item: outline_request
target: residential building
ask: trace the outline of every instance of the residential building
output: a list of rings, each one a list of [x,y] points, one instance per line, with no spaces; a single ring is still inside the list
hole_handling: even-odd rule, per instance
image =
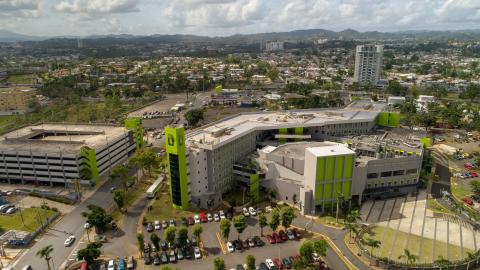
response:
[[[10,112],[21,113],[26,111],[29,109],[28,105],[35,98],[36,94],[36,90],[32,88],[20,87],[10,87],[8,88],[0,88],[0,111],[5,112],[12,111]]]
[[[362,85],[371,84],[374,86],[376,86],[380,80],[381,76],[381,71],[383,55],[383,45],[359,45],[356,47],[355,60],[354,81]]]

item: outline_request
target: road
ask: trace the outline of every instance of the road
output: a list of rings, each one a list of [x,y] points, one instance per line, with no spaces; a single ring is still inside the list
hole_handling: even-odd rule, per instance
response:
[[[111,194],[109,190],[112,186],[119,187],[118,183],[113,183],[110,181],[106,181],[94,194],[76,207],[73,211],[66,215],[45,233],[15,264],[15,269],[22,269],[24,266],[29,265],[33,266],[35,270],[46,270],[47,266],[44,259],[38,257],[36,254],[40,249],[48,245],[52,245],[54,249],[53,253],[51,255],[54,269],[58,269],[63,262],[67,259],[77,243],[76,241],[71,247],[65,247],[64,244],[65,239],[71,234],[75,235],[78,242],[84,233],[84,227],[85,219],[80,213],[87,211],[87,205],[92,204],[106,208],[110,206],[113,202]]]

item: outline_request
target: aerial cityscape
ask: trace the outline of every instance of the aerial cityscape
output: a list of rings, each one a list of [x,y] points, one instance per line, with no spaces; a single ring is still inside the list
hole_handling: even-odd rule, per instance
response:
[[[473,0],[402,1],[398,0],[228,0],[0,0],[0,270],[129,270],[133,269],[186,270],[299,270],[440,269],[461,270],[480,269],[480,27],[480,2]]]

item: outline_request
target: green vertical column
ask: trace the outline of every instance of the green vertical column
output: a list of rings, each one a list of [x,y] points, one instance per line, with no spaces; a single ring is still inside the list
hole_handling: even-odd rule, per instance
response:
[[[189,205],[188,182],[187,167],[185,137],[184,128],[173,128],[167,127],[165,129],[166,149],[168,169],[170,185],[170,191],[173,207],[183,209],[188,209]]]
[[[295,135],[301,135],[305,134],[303,132],[303,130],[304,132],[303,127],[296,127],[295,130]],[[296,140],[299,141],[303,139],[299,138]]]
[[[258,202],[260,198],[260,179],[259,174],[250,174],[250,195],[253,199],[254,202]]]
[[[135,136],[137,149],[138,149],[144,146],[143,134],[142,119],[140,118],[128,118],[130,119],[126,119],[124,123],[125,127],[126,128],[133,131]]]
[[[97,162],[96,157],[96,153],[95,149],[90,148],[86,146],[83,146],[80,150],[80,154],[82,161],[82,166],[83,166],[79,173],[80,174],[80,178],[86,180],[95,180],[98,185],[99,177],[99,175]]]
[[[286,128],[281,128],[278,130],[280,132],[278,133],[284,135],[288,134],[288,129]],[[281,142],[285,142],[288,140],[284,138],[280,138],[279,141]]]

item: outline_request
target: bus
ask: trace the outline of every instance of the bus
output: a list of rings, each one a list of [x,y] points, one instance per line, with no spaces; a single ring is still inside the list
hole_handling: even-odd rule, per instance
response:
[[[147,198],[152,199],[154,198],[161,185],[161,184],[163,181],[163,177],[161,176],[159,176],[155,182],[148,188],[146,194],[147,192]]]

